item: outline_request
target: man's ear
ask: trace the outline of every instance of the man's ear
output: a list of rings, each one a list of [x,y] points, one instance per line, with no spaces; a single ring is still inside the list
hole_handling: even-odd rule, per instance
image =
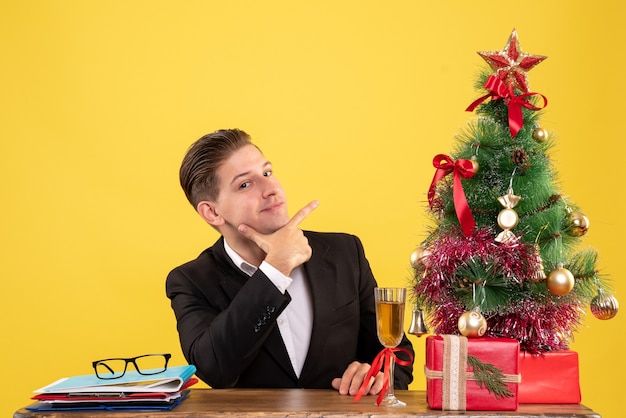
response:
[[[219,215],[213,202],[207,201],[200,201],[197,206],[197,211],[202,218],[209,224],[215,227],[222,225],[226,221]]]

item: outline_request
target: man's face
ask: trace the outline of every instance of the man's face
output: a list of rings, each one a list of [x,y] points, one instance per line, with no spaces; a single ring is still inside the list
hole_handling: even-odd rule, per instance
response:
[[[285,225],[289,220],[286,196],[279,181],[273,176],[272,165],[254,145],[246,145],[233,153],[217,170],[219,181],[219,196],[214,204],[215,210],[224,220],[224,224],[220,226],[220,232],[224,235],[231,233],[237,233],[237,227],[243,223],[264,234],[271,233]]]

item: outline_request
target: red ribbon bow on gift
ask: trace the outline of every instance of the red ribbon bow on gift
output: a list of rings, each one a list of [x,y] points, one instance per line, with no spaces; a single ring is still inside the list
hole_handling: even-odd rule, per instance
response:
[[[490,97],[494,100],[503,99],[508,106],[508,119],[511,136],[514,138],[522,127],[523,123],[522,107],[535,111],[543,108],[547,106],[547,98],[539,93],[529,92],[517,96],[514,92],[512,83],[507,86],[500,78],[492,75],[487,80],[484,87],[491,92],[475,100],[465,111],[473,111],[477,106]],[[534,95],[538,95],[542,97],[544,103],[542,107],[536,107],[526,99]]]
[[[436,186],[437,182],[452,172],[454,172],[453,189],[453,195],[455,210],[465,236],[467,237],[471,235],[475,227],[475,222],[465,196],[461,180],[461,178],[471,178],[475,173],[473,164],[470,160],[464,159],[460,159],[453,161],[449,156],[442,154],[437,154],[433,160],[433,165],[437,170],[431,183],[428,193],[428,199],[430,208],[432,209]]]
[[[384,348],[375,358],[358,392],[353,399],[354,402],[358,401],[364,395],[371,378],[376,376],[384,365],[383,378],[383,386],[377,397],[376,404],[380,405],[385,395],[390,384],[394,384],[390,380],[390,368],[392,357],[398,365],[407,366],[412,365],[413,359],[411,352],[404,348],[400,347],[396,347],[394,348]],[[396,351],[401,351],[405,353],[409,356],[409,360],[402,360],[395,355]]]

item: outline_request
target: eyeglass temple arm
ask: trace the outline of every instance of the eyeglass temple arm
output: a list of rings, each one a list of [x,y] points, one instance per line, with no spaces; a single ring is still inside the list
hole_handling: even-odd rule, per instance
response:
[[[105,363],[100,363],[98,364],[107,368],[111,374],[114,374],[114,371]]]

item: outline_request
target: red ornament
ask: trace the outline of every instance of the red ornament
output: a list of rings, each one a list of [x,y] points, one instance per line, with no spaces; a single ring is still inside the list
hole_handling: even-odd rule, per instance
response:
[[[529,93],[527,74],[528,71],[547,58],[546,56],[534,55],[523,52],[519,43],[516,30],[514,28],[503,50],[499,51],[483,51],[478,53],[491,67],[495,72],[496,77],[502,80],[506,86],[512,86],[517,88],[524,93]]]
[[[515,138],[517,134],[523,125],[523,118],[522,107],[535,111],[542,109],[527,101],[527,98],[538,94],[544,101],[543,107],[547,106],[547,98],[539,93],[529,92],[524,93],[519,96],[515,95],[513,85],[511,85],[507,88],[501,79],[493,75],[488,77],[484,87],[490,91],[490,92],[474,101],[466,110],[471,112],[484,101],[489,98],[496,100],[502,99],[508,105],[508,117],[509,127],[512,138]]]
[[[428,192],[428,197],[430,208],[432,209],[436,191],[436,184],[448,174],[453,173],[453,197],[455,210],[464,234],[467,237],[471,236],[475,227],[475,221],[465,195],[461,181],[461,178],[469,178],[473,177],[475,173],[473,164],[470,160],[464,159],[458,159],[454,162],[449,156],[442,154],[437,154],[433,160],[433,166],[437,169]]]

